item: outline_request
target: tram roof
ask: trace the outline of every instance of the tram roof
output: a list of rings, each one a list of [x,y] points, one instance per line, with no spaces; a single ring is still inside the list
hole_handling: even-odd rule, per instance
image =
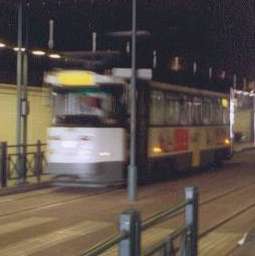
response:
[[[92,87],[97,86],[100,84],[123,84],[125,80],[116,77],[98,74],[94,72],[85,70],[56,70],[48,72],[47,72],[44,77],[44,82],[53,86],[65,87],[69,87],[73,88],[78,87]]]
[[[150,85],[152,88],[166,90],[179,92],[196,95],[218,97],[229,97],[229,95],[227,94],[211,91],[202,89],[198,89],[194,88],[186,87],[178,85],[170,84],[156,81],[152,81],[151,80]]]

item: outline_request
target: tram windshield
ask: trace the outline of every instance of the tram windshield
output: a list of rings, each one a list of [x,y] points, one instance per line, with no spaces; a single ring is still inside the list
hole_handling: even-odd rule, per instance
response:
[[[105,86],[87,88],[65,89],[53,89],[53,105],[54,113],[53,124],[55,125],[78,126],[124,126],[126,114],[124,86],[114,84]]]

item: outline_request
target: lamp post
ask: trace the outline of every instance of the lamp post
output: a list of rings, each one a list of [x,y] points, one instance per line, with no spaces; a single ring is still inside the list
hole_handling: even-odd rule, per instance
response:
[[[132,75],[131,73],[130,94],[130,160],[128,168],[128,197],[129,201],[135,201],[137,196],[137,178],[136,155],[136,0],[132,0],[132,48],[131,59],[132,57],[131,65]]]
[[[16,142],[17,146],[22,144],[22,117],[21,113],[22,103],[22,44],[23,36],[22,38],[23,30],[23,1],[21,0],[18,3],[18,28],[17,45],[18,49],[17,50],[17,74],[16,78],[17,86],[17,107],[16,128]],[[17,167],[18,183],[22,183],[23,182],[22,163],[21,158],[22,148],[19,146],[17,148],[18,159],[17,157]]]

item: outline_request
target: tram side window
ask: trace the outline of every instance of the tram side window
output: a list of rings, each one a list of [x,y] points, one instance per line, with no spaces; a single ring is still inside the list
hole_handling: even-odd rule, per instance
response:
[[[221,103],[219,99],[218,99],[213,102],[213,113],[212,118],[213,122],[212,123],[216,125],[219,125],[223,123],[223,111],[221,105]]]
[[[212,123],[212,116],[213,108],[212,101],[210,99],[206,99],[203,103],[203,109],[202,107],[203,115],[203,124],[208,125]]]
[[[198,97],[194,97],[193,99],[192,106],[192,114],[193,124],[196,125],[201,125],[202,123],[202,100],[199,98]]]
[[[175,125],[179,124],[180,114],[180,101],[179,103],[178,99],[172,98],[174,97],[170,94],[167,94],[165,100],[165,121],[167,125]]]
[[[229,124],[230,122],[230,114],[229,103],[227,99],[222,99],[222,105],[221,103],[222,109],[222,116],[223,118],[222,123],[225,124]]]
[[[188,98],[184,97],[180,102],[180,124],[183,125],[191,125],[192,123],[192,107],[191,109],[192,103]]]
[[[163,92],[159,91],[153,91],[151,92],[150,101],[150,124],[155,125],[163,125],[164,123],[165,109],[165,101]]]

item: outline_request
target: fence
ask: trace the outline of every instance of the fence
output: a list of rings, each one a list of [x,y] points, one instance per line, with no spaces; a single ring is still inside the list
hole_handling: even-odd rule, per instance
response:
[[[141,223],[139,211],[131,209],[121,214],[119,220],[119,227],[120,233],[93,247],[81,255],[83,256],[96,256],[106,252],[115,245],[118,245],[118,256],[148,256],[152,255],[169,256],[176,255],[177,250],[180,256],[197,256],[198,224],[198,193],[197,189],[193,187],[185,188],[185,199],[174,207],[164,211],[159,212],[142,222]],[[168,236],[160,242],[147,249],[142,254],[141,241],[141,235],[143,231],[155,225],[174,217],[182,211],[184,211],[185,217],[185,222],[172,232],[169,231]],[[180,237],[180,243],[176,246],[176,239]]]
[[[47,163],[46,160],[44,147],[45,149],[46,144],[41,143],[39,139],[36,144],[9,145],[5,142],[0,142],[0,186],[5,188],[8,184],[8,180],[17,180],[17,182],[24,183],[28,177],[35,177],[39,183],[42,175],[45,174],[45,167]]]

